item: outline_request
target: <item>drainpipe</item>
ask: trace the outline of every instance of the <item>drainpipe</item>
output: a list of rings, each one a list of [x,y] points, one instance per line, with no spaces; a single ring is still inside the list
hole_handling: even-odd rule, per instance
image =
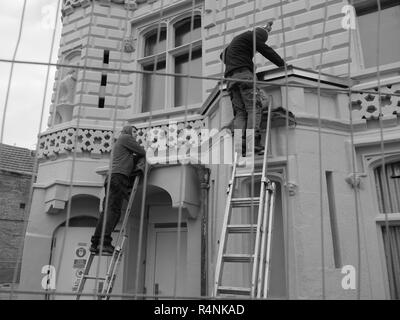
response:
[[[208,281],[207,277],[208,263],[208,249],[207,245],[208,239],[207,235],[208,225],[208,193],[209,187],[210,169],[200,166],[198,172],[200,180],[201,198],[201,260],[201,296],[207,296],[207,289]]]

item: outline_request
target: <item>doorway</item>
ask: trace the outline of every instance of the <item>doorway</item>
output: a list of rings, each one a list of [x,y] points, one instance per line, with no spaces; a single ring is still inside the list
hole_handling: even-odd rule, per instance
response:
[[[187,224],[183,218],[179,229],[178,226],[178,209],[169,207],[155,206],[149,207],[149,218],[147,234],[146,267],[146,273],[145,282],[146,294],[152,296],[182,297],[186,295],[187,259],[187,247],[188,233]],[[178,234],[179,236],[179,246],[178,243]],[[179,258],[177,254],[179,249]]]

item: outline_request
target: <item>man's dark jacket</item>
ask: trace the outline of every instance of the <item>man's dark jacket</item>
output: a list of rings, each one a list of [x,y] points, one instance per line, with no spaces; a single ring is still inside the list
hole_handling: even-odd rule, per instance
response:
[[[122,174],[129,177],[136,166],[139,159],[145,157],[146,153],[143,147],[139,145],[135,138],[133,138],[131,134],[122,133],[115,143],[114,147],[112,163],[112,173]]]
[[[254,52],[253,43],[254,35],[254,31],[247,31],[235,37],[234,37],[230,44],[223,52],[220,57],[226,66],[225,73],[225,77],[230,77],[235,70],[242,68],[246,68],[253,73],[254,66],[253,62]],[[268,32],[261,28],[256,28],[255,34],[256,42],[255,50],[261,54],[266,58],[279,67],[284,66],[285,62],[272,48],[265,44],[268,38]]]

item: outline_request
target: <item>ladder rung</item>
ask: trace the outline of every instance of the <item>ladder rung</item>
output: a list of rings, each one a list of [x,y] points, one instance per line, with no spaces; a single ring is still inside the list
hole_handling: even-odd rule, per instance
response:
[[[95,277],[89,276],[85,276],[84,274],[83,278],[88,279],[97,280],[95,279],[102,280],[107,280],[105,278]]]
[[[228,225],[227,227],[228,231],[230,234],[237,233],[250,233],[254,232],[254,234],[257,230],[257,225],[248,224],[245,224],[241,225]]]
[[[232,262],[247,263],[251,262],[254,258],[254,256],[250,254],[224,254],[223,257],[224,262]]]
[[[250,295],[250,291],[251,292],[250,288],[237,287],[233,287],[219,286],[218,288],[218,292],[224,294],[244,295]]]
[[[255,176],[253,177],[258,177],[262,175],[262,172],[245,172],[241,173],[237,173],[235,176],[235,178],[241,178]]]
[[[249,207],[253,204],[254,206],[258,205],[260,200],[259,199],[258,197],[254,197],[252,198],[233,198],[231,201],[233,207]]]
[[[101,256],[111,256],[109,257],[113,256],[113,253],[105,253],[103,252]],[[100,255],[99,251],[98,253],[92,253],[94,252],[90,253],[95,256],[100,256]]]

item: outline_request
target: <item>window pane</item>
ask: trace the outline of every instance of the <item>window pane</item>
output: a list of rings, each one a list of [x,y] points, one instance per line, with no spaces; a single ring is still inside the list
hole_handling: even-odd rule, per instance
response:
[[[373,12],[378,11],[378,7],[377,0],[353,0],[353,3],[352,3],[356,10],[357,15],[359,16]],[[398,5],[398,0],[380,0],[380,4],[381,10],[389,8]]]
[[[381,11],[380,26],[380,35],[379,39],[380,47],[380,64],[383,65],[400,61],[400,6],[396,6]],[[365,14],[358,17],[358,23],[365,66],[366,68],[376,66],[377,64],[377,47],[378,43],[377,36],[378,12],[374,12]]]
[[[146,38],[145,43],[145,52],[144,56],[148,56],[163,52],[166,50],[166,29],[164,28],[160,30],[156,29],[147,34],[145,38]]]
[[[202,80],[184,77],[175,77],[175,106],[179,106],[188,105],[201,102],[202,100]],[[187,74],[199,76],[202,74],[202,53],[201,49],[200,49],[193,52],[191,57],[190,65],[189,63],[189,55],[188,53],[175,58],[175,73],[183,74]],[[189,64],[191,69],[189,71]]]
[[[166,76],[162,75],[144,74],[143,79],[143,98],[142,111],[145,112],[157,110],[164,108],[165,100],[165,80]],[[159,72],[166,72],[166,65],[165,61],[158,63],[156,71]],[[154,64],[144,66],[144,71],[154,71]]]
[[[191,21],[191,17],[187,18],[176,24],[175,33],[175,47],[181,46],[181,45],[192,42],[201,38],[201,19],[199,16],[195,16],[193,25],[192,27]]]
[[[400,213],[400,161],[395,163],[390,163],[385,165],[386,169],[384,174],[382,171],[382,167],[381,166],[375,169],[375,181],[377,192],[378,199],[379,209],[381,213]]]
[[[382,226],[382,232],[387,266],[389,285],[390,289],[391,299],[400,299],[400,226],[389,226],[388,234],[385,226]]]

